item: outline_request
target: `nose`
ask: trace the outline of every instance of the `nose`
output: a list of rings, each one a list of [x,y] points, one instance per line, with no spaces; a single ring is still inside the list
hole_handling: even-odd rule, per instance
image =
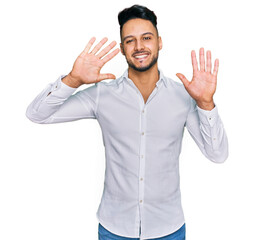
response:
[[[139,51],[144,49],[144,46],[142,41],[138,40],[136,40],[135,45],[135,51]]]

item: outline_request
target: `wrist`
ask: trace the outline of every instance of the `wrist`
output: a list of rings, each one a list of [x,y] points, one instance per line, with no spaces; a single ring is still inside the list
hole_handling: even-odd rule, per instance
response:
[[[199,108],[203,109],[204,110],[211,111],[215,106],[213,99],[212,101],[208,102],[196,101],[197,104]]]
[[[82,83],[75,78],[71,76],[71,73],[68,74],[68,75],[63,78],[62,77],[62,82],[69,86],[69,87],[76,88],[77,88],[83,84],[84,83]]]

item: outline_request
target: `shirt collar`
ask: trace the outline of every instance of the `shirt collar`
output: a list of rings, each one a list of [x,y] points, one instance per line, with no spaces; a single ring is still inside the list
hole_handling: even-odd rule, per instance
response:
[[[166,88],[168,85],[168,83],[166,78],[163,73],[160,69],[158,69],[159,73],[159,77],[160,75],[159,79],[156,84],[157,88],[159,86],[160,82],[163,82]],[[132,81],[132,80],[128,78],[128,69],[127,69],[122,76],[121,81],[124,79],[128,81]]]

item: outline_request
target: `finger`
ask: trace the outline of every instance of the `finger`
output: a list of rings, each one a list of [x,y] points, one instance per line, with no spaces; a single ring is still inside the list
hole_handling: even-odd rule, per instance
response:
[[[108,40],[109,39],[105,37],[105,38],[102,39],[94,48],[90,53],[92,54],[96,54],[100,49]]]
[[[193,72],[198,71],[198,62],[197,64],[196,54],[194,50],[192,50],[191,55],[193,70]]]
[[[115,75],[107,73],[108,74],[100,74],[97,80],[97,81],[101,81],[107,79],[115,79],[116,78]]]
[[[97,39],[94,37],[90,39],[90,40],[83,51],[80,55],[81,56],[82,56],[86,55],[95,41]]]
[[[214,64],[213,75],[217,77],[219,65],[219,59],[216,59]]]
[[[206,54],[207,61],[206,62],[206,71],[209,73],[211,73],[211,51],[207,51]]]
[[[200,71],[205,71],[205,61],[204,52],[204,48],[200,48],[199,55],[200,67]]]
[[[119,47],[118,49],[116,49],[112,52],[106,56],[102,59],[103,64],[104,64],[110,60],[117,55],[120,51]]]
[[[100,59],[101,58],[108,53],[111,49],[115,47],[117,43],[115,42],[117,41],[114,41],[112,42],[105,48],[97,55]]]
[[[182,82],[186,89],[187,89],[190,83],[183,74],[179,73],[176,74],[176,75]]]

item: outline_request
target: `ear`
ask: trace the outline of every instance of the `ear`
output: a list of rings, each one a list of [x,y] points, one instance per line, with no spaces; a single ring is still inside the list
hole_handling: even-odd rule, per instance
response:
[[[120,49],[122,54],[125,55],[123,47],[123,45],[124,44],[120,43]]]
[[[163,45],[162,42],[162,40],[160,36],[158,37],[159,43],[159,50],[161,50]]]

